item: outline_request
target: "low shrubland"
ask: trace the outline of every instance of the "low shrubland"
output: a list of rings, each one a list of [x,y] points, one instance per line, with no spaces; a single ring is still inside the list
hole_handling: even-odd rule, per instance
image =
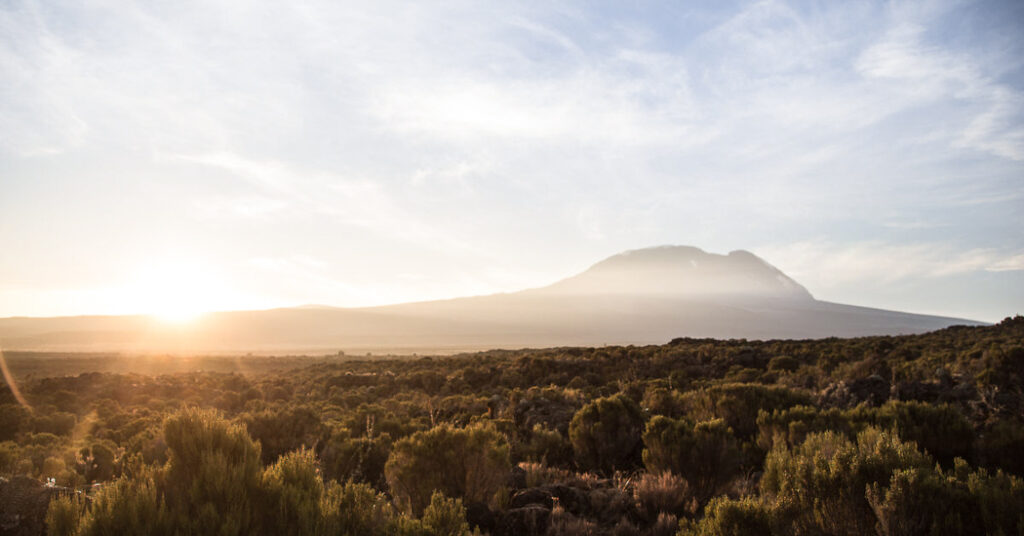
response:
[[[957,327],[917,336],[781,341],[678,339],[661,346],[494,351],[448,357],[358,360],[288,359],[286,370],[259,370],[245,375],[221,371],[151,374],[95,372],[27,379],[20,385],[27,407],[5,389],[0,395],[0,493],[30,493],[49,507],[44,520],[50,534],[490,534],[738,535],[743,534],[1020,534],[1024,529],[1024,360],[1024,317],[987,327]],[[5,500],[3,513],[27,518],[37,513],[9,510],[33,501]]]

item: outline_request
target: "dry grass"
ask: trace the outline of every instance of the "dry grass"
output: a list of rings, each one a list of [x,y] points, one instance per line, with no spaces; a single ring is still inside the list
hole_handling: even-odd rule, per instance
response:
[[[633,495],[639,512],[646,518],[651,520],[660,519],[660,514],[669,514],[677,516],[687,513],[693,514],[697,505],[686,480],[670,472],[664,472],[660,474],[644,474],[635,483],[633,487]]]

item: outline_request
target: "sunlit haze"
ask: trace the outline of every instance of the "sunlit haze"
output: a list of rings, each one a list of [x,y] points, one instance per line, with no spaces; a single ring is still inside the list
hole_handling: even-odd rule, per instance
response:
[[[1024,310],[1024,2],[541,2],[537,3],[249,2],[11,2],[0,7],[0,317],[148,313],[169,323],[196,322],[204,312],[304,305],[363,306],[520,290],[554,283],[620,251],[662,244],[686,244],[719,254],[743,248],[768,261],[820,300],[993,321]]]

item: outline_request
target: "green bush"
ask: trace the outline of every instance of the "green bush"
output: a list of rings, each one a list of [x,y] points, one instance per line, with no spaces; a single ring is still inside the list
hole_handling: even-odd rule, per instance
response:
[[[529,432],[528,437],[513,446],[513,457],[515,461],[537,462],[552,466],[564,466],[570,464],[573,459],[573,452],[571,443],[560,433],[556,430],[550,430],[538,423]]]
[[[948,468],[956,457],[968,459],[973,457],[975,435],[971,425],[959,410],[949,404],[933,405],[916,401],[891,401],[874,411],[873,423],[877,426],[894,429],[904,441],[912,441]]]
[[[323,516],[321,512],[321,502],[324,492],[324,486],[317,467],[316,457],[312,451],[303,448],[280,457],[274,465],[265,469],[262,476],[260,499],[262,503],[261,513],[263,518],[261,526],[263,532],[269,534],[316,534],[323,523]]]
[[[373,437],[362,437],[352,438],[344,434],[338,434],[331,438],[320,454],[325,478],[343,481],[351,480],[368,483],[381,489],[387,484],[384,475],[385,465],[390,454],[392,441],[389,435],[385,434]]]
[[[920,468],[896,471],[885,489],[878,484],[871,485],[867,491],[867,497],[878,519],[877,532],[883,536],[893,536],[923,534],[956,536],[982,533],[1007,535],[1024,533],[1024,483],[1019,478],[1000,472],[991,475],[984,469],[972,470],[964,460],[957,459],[951,471],[945,472],[940,469]]]
[[[1024,479],[998,471],[993,474],[983,469],[968,473],[965,462],[959,461],[955,469],[958,479],[967,481],[968,488],[975,496],[980,509],[986,533],[991,534],[1024,534]]]
[[[980,436],[978,443],[978,454],[982,464],[991,468],[998,468],[1017,475],[1024,475],[1024,422],[1016,419],[1001,419],[989,425]]]
[[[783,371],[792,372],[797,370],[801,363],[796,359],[790,356],[786,356],[777,356],[771,359],[768,364],[768,369],[772,371]]]
[[[683,396],[683,401],[687,414],[692,418],[699,421],[722,418],[741,441],[753,440],[758,430],[757,419],[760,411],[780,410],[799,405],[809,405],[813,402],[808,395],[782,387],[753,384],[734,383],[714,386],[700,390],[687,392]]]
[[[167,491],[167,502],[173,516],[175,525],[181,531],[196,534],[245,534],[253,531],[255,514],[253,509],[261,479],[260,448],[249,436],[242,425],[229,423],[215,411],[186,409],[168,418],[164,426],[164,436],[169,449],[169,460],[164,472],[163,481]]]
[[[810,433],[830,430],[852,437],[869,426],[893,430],[905,441],[912,441],[947,467],[951,465],[955,457],[970,458],[973,454],[975,437],[971,425],[959,410],[949,404],[931,405],[916,401],[890,401],[880,407],[874,408],[863,405],[848,410],[832,409],[821,410],[808,406],[800,406],[769,412],[761,411],[757,418],[758,434],[757,443],[762,448],[769,449],[777,438],[781,438],[789,446],[797,445]]]
[[[267,410],[254,414],[247,415],[243,418],[248,432],[261,446],[261,459],[264,464],[271,464],[281,455],[304,447],[311,448],[326,438],[326,430],[320,419],[318,412],[309,407],[300,406],[277,410]]]
[[[344,484],[333,482],[328,486],[324,497],[322,509],[324,513],[325,534],[380,536],[394,533],[393,529],[398,522],[396,520],[399,516],[385,496],[366,484],[351,482]]]
[[[14,440],[22,430],[29,425],[31,417],[31,413],[24,407],[19,404],[0,404],[0,441]]]
[[[649,422],[643,436],[643,461],[648,470],[653,473],[668,471],[680,475],[687,481],[694,496],[701,505],[718,493],[737,476],[742,460],[742,456],[737,440],[721,418],[696,424],[684,419],[678,420],[657,416]]]
[[[641,437],[644,425],[644,416],[639,407],[632,399],[621,394],[612,397],[601,398],[581,408],[572,418],[569,428],[569,437],[579,464],[585,469],[594,469],[608,473],[618,470],[629,470],[637,467],[641,458],[642,446]]]
[[[915,468],[895,471],[884,489],[879,482],[868,487],[867,498],[877,518],[877,531],[880,536],[912,536],[922,534],[937,536],[966,536],[977,533],[979,527],[983,526],[978,506],[967,485],[930,468]]]
[[[770,450],[780,440],[786,447],[793,447],[802,443],[810,433],[816,433],[830,430],[851,437],[862,428],[854,424],[843,410],[834,408],[822,410],[811,406],[801,405],[785,409],[772,411],[760,411],[756,422],[758,428],[757,445],[766,451]]]
[[[465,428],[455,428],[445,424],[397,441],[385,468],[385,474],[393,496],[405,509],[419,515],[429,504],[434,491],[439,491],[448,496],[487,504],[504,485],[510,470],[509,448],[503,436],[487,425],[478,424]]]
[[[153,477],[148,472],[136,478],[120,478],[103,486],[94,494],[90,505],[85,508],[82,497],[66,497],[54,500],[48,508],[47,519],[49,535],[60,535],[95,536],[119,534],[171,535],[175,532],[166,508],[160,499]]]
[[[79,524],[86,507],[86,499],[83,495],[75,494],[62,496],[52,500],[48,506],[45,522],[48,536],[73,536],[79,533]]]
[[[470,533],[468,524],[466,520],[465,510],[460,499],[451,499],[444,496],[441,492],[435,491],[431,497],[430,503],[426,508],[422,517],[423,526],[431,536],[468,536]]]
[[[892,433],[869,428],[859,434],[854,443],[842,435],[830,431],[811,435],[800,445],[792,449],[778,444],[768,455],[761,484],[762,493],[773,500],[776,510],[786,518],[792,534],[828,534],[853,536],[872,533],[876,522],[874,513],[865,496],[866,486],[888,483],[893,472],[898,470],[930,467],[933,461],[921,452],[911,443],[905,443]]]
[[[705,510],[705,516],[699,523],[691,522],[683,522],[678,536],[767,536],[773,534],[772,527],[772,510],[756,499],[749,497],[737,500],[729,499],[725,497],[717,497],[710,502]]]

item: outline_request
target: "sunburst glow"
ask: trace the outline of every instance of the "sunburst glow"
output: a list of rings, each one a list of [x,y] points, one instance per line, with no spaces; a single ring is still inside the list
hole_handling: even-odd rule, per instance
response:
[[[132,298],[137,310],[145,312],[164,322],[179,324],[188,323],[196,320],[203,314],[216,308],[222,297],[222,286],[217,284],[214,275],[196,263],[181,261],[167,261],[144,268],[139,275],[133,287],[134,291]]]

